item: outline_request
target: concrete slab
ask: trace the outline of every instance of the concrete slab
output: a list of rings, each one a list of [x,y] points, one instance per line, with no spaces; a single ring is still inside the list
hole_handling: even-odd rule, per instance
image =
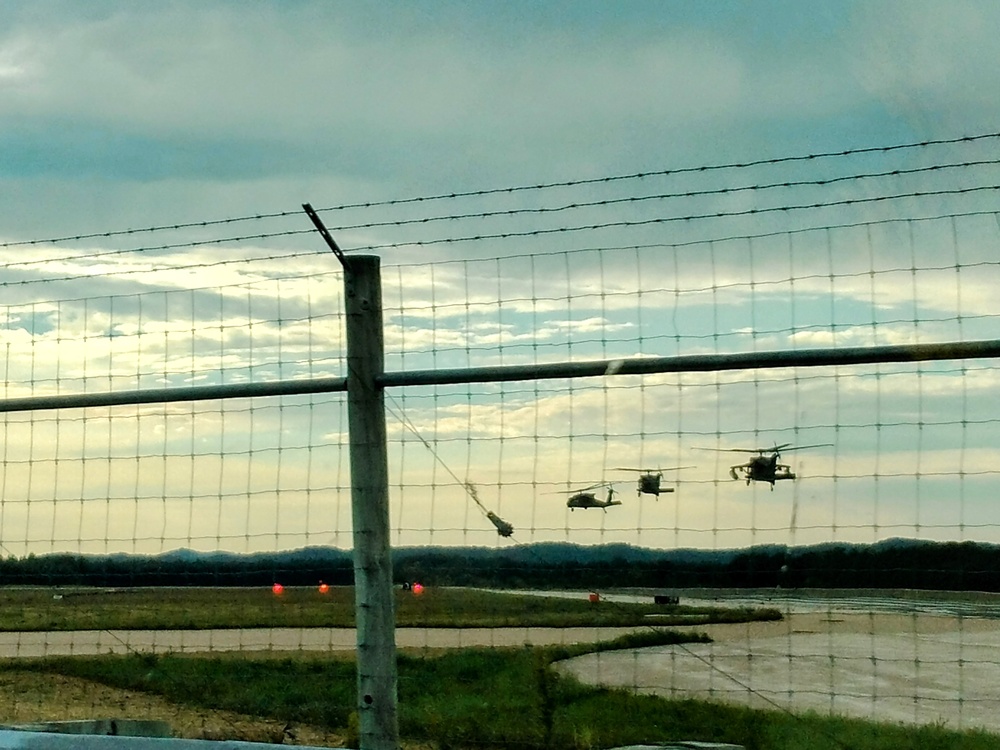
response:
[[[557,667],[584,682],[679,698],[699,698],[755,707],[858,717],[876,721],[916,724],[941,723],[956,728],[979,728],[1000,732],[1000,621],[927,615],[853,615],[831,616],[791,614],[781,623],[705,627],[717,640],[713,643],[647,648],[585,655],[563,662]]]

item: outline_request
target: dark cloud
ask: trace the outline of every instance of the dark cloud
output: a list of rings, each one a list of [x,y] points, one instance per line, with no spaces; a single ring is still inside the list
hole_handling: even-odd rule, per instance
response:
[[[601,3],[443,3],[430,8],[404,3],[352,6],[317,3],[98,3],[46,3],[44,12],[18,5],[3,12],[8,22],[0,36],[0,178],[38,204],[87,204],[84,214],[112,226],[145,211],[152,195],[163,214],[186,213],[190,206],[211,206],[218,186],[225,185],[227,202],[262,211],[284,204],[284,188],[297,185],[335,197],[344,182],[369,186],[369,198],[605,174],[669,163],[696,163],[751,153],[782,153],[802,142],[872,133],[870,94],[859,88],[828,23],[773,9],[751,13],[737,3],[698,13],[653,2],[611,6]],[[30,205],[15,205],[4,231],[31,231]],[[777,28],[789,30],[776,45]]]

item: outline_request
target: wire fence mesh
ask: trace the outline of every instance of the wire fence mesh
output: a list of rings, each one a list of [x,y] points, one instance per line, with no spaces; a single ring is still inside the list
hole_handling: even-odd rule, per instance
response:
[[[754,705],[802,707],[879,717],[890,696],[900,703],[893,720],[990,726],[992,598],[982,593],[934,613],[913,593],[873,598],[790,598],[782,592],[816,587],[992,589],[993,562],[943,562],[859,563],[848,544],[1000,542],[995,451],[1000,433],[995,359],[703,372],[568,378],[389,388],[386,396],[393,538],[401,581],[424,573],[441,582],[482,580],[602,591],[640,586],[707,602],[723,594],[691,590],[698,553],[730,565],[710,577],[713,586],[767,588],[742,597],[783,610],[785,620],[762,635],[749,626],[727,626],[714,645],[595,655],[579,674],[641,692],[742,698]],[[567,362],[972,341],[996,338],[1000,273],[999,163],[992,137],[662,172],[319,209],[344,250],[381,255],[387,371],[395,373]],[[351,549],[346,409],[343,393],[317,393],[276,397],[12,412],[4,414],[0,530],[8,582],[192,583],[199,564],[224,585],[333,582],[349,574],[325,561],[300,572],[285,554],[304,548]],[[315,379],[345,375],[342,275],[299,211],[263,215],[0,246],[5,399]],[[335,649],[333,635],[236,632],[234,649]],[[75,555],[159,555],[125,567],[146,576],[101,577]],[[752,481],[754,458],[780,453],[777,481]],[[185,642],[224,651],[229,636],[188,634]],[[399,636],[418,648],[436,646],[437,630]],[[484,637],[492,645],[541,637],[522,630]],[[67,637],[42,631],[42,652],[59,651]],[[144,634],[116,635],[133,651],[151,648]],[[170,559],[190,562],[187,578],[161,572]],[[568,507],[579,495],[619,503],[605,507]],[[770,568],[733,550],[773,551]],[[673,562],[639,562],[649,552],[675,552]],[[578,545],[569,556],[546,556],[554,543]],[[265,555],[266,563],[233,562],[226,554]],[[641,480],[659,480],[660,494],[643,491]]]

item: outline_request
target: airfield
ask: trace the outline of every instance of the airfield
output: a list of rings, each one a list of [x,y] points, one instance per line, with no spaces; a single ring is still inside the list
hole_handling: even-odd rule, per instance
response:
[[[765,606],[779,609],[784,617],[780,621],[698,626],[692,629],[710,634],[714,642],[593,653],[560,662],[557,668],[587,683],[676,698],[699,698],[766,709],[841,715],[892,723],[943,724],[951,728],[1000,730],[1000,597],[985,594],[871,593],[681,591],[681,604],[725,606]],[[354,628],[272,628],[184,630],[104,630],[0,633],[0,658],[120,653],[349,652],[357,648]],[[609,639],[644,628],[439,627],[431,628],[396,628],[396,645],[401,650],[432,650],[469,647],[511,647],[585,643]],[[648,601],[649,593],[601,593],[602,606],[613,606],[616,601]],[[543,596],[588,597],[588,592],[531,592]]]
[[[559,669],[587,683],[676,698],[699,698],[759,708],[846,716],[896,724],[942,724],[951,728],[1000,730],[1000,600],[994,595],[918,595],[902,592],[894,597],[881,594],[862,596],[787,594],[762,594],[689,592],[696,595],[682,597],[683,603],[776,606],[784,613],[783,621],[699,627],[713,637],[713,643],[654,647],[581,656],[558,664]]]

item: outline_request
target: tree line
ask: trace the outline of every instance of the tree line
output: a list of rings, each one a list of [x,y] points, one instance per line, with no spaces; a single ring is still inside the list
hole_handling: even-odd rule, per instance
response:
[[[514,588],[598,589],[636,587],[664,589],[679,588],[859,588],[1000,591],[1000,546],[974,542],[936,542],[896,539],[869,545],[831,543],[809,547],[763,546],[737,550],[656,550],[621,544],[585,546],[564,543],[521,545],[503,548],[461,547],[412,547],[393,550],[394,576],[398,583],[419,581],[427,585]],[[353,581],[353,561],[349,550],[313,547],[295,551],[251,554],[201,553],[184,550],[155,556],[133,555],[91,555],[60,553],[0,558],[0,581],[4,585],[132,587],[149,586],[269,586],[277,582],[287,586],[350,585]]]

